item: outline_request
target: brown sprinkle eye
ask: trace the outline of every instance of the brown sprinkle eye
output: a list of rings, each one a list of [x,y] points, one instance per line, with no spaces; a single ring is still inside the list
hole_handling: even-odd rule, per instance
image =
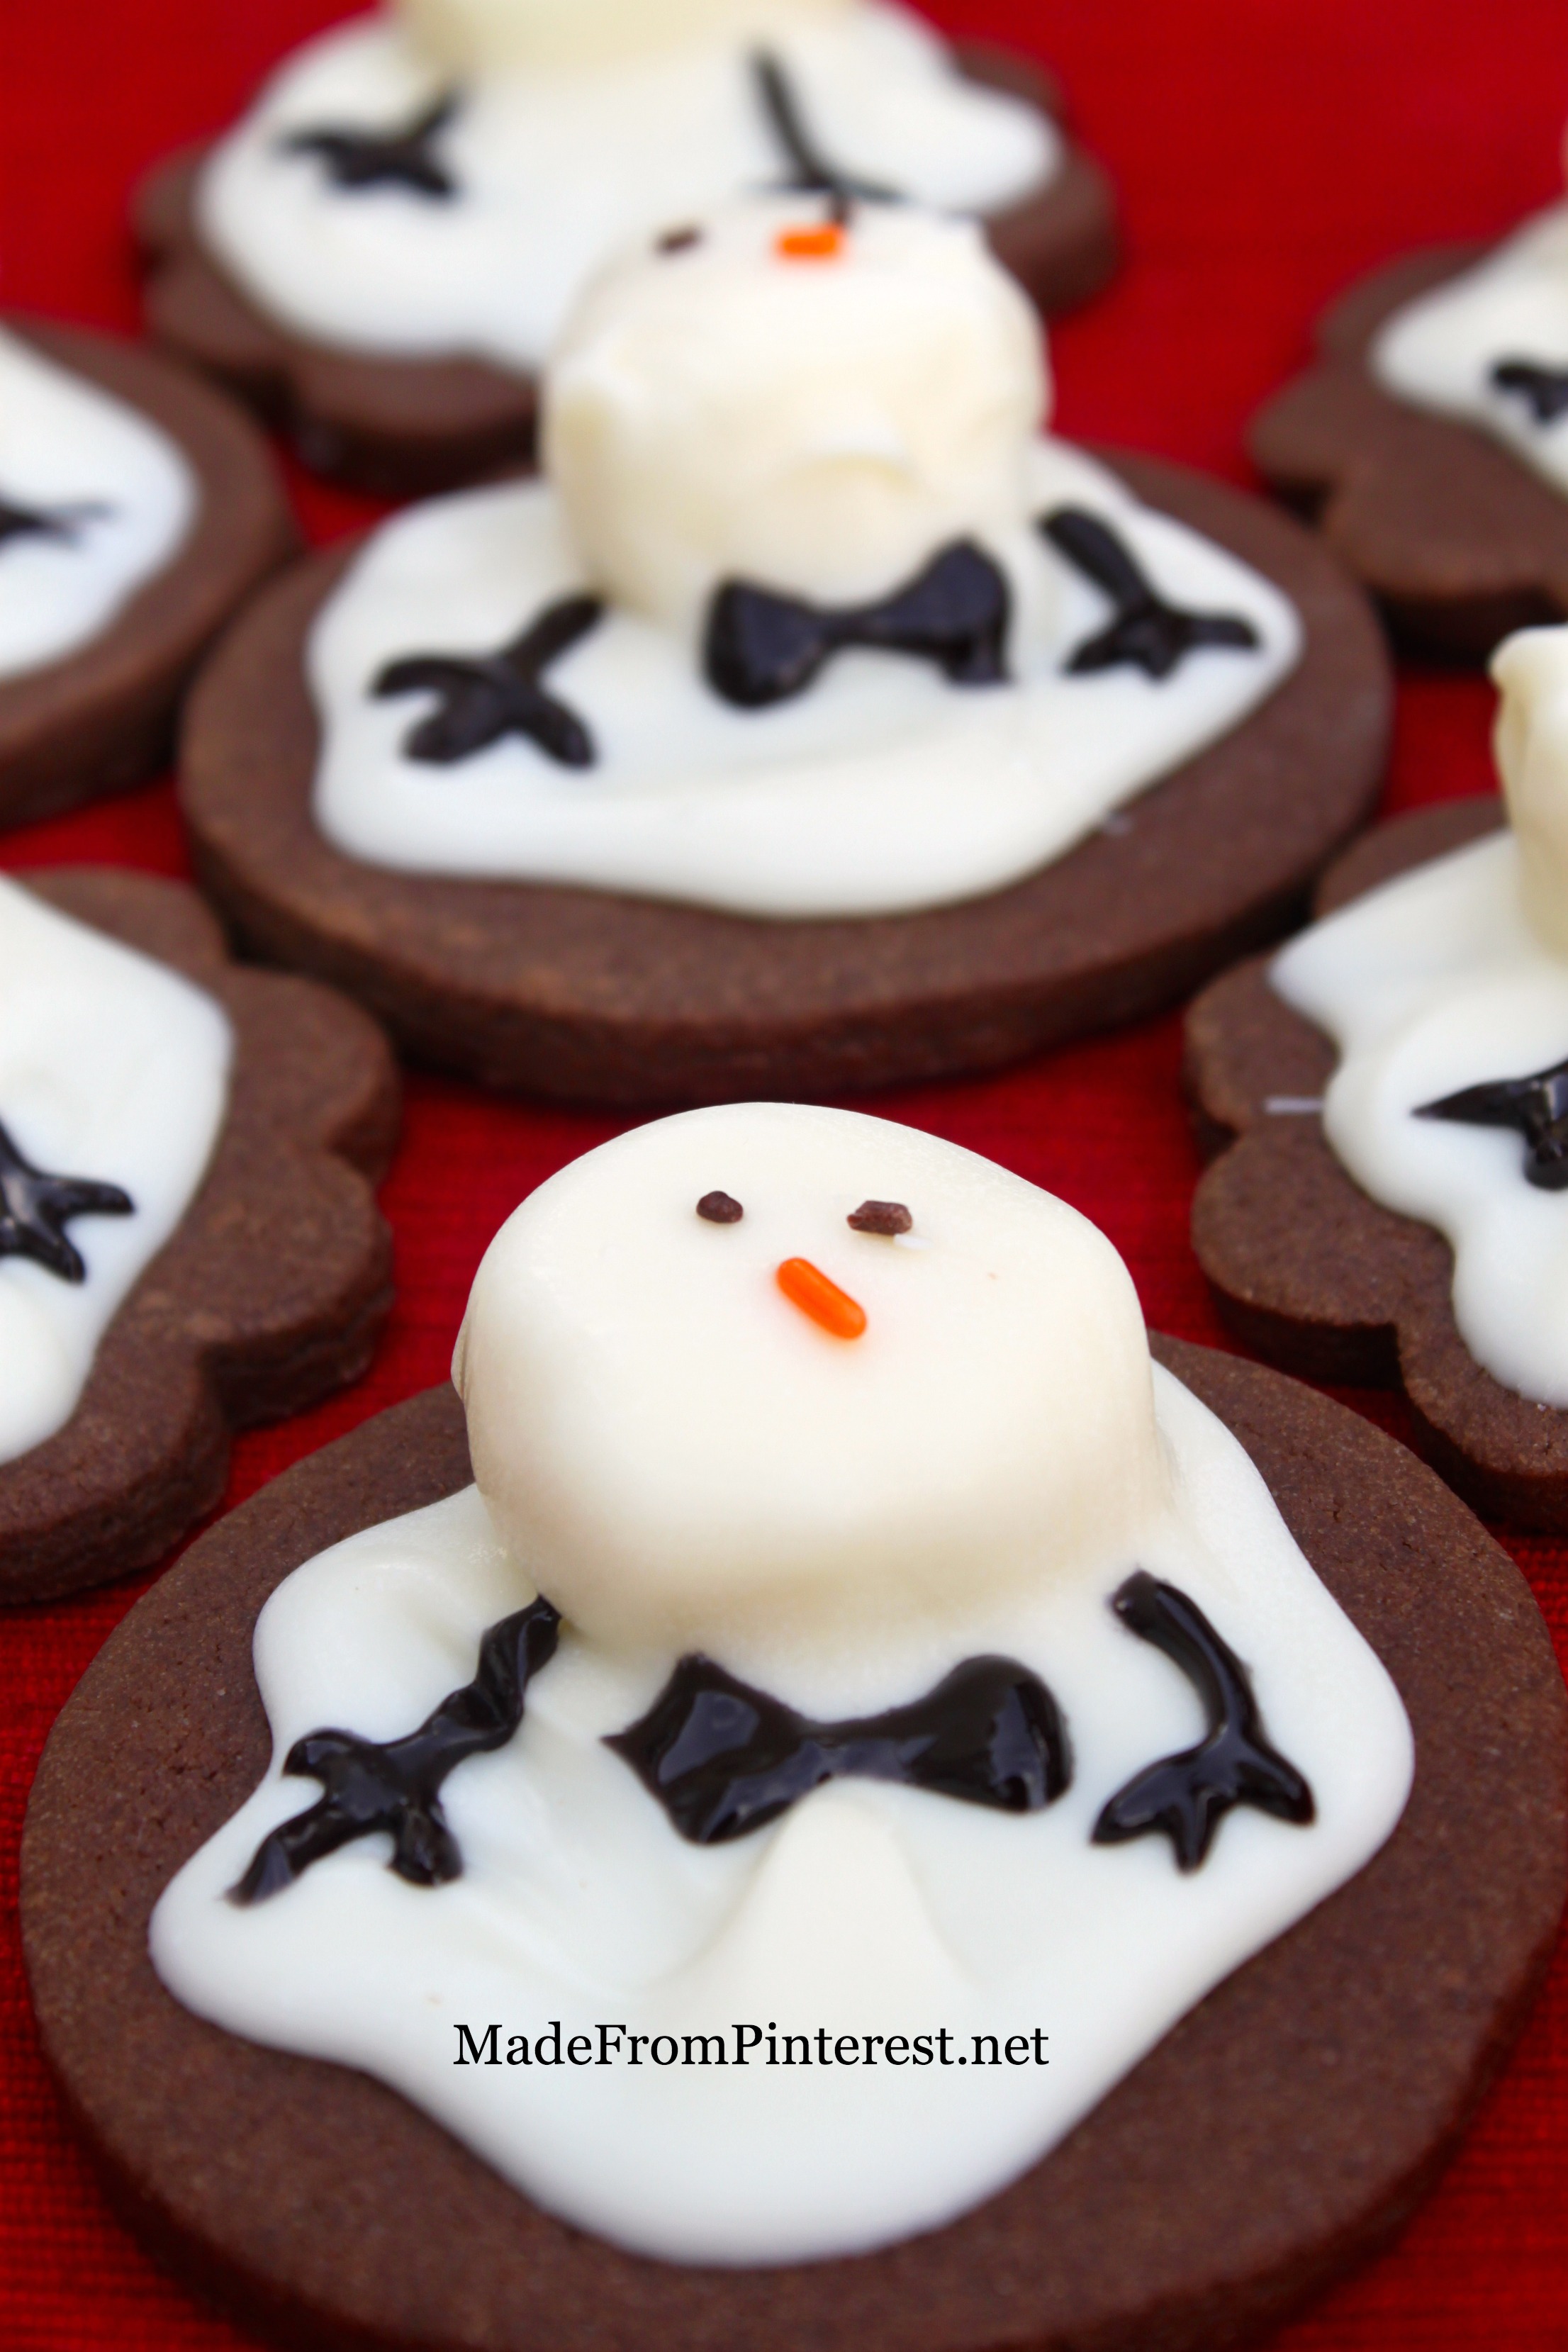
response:
[[[719,1224],[732,1224],[741,1221],[743,1215],[742,1204],[722,1191],[714,1191],[704,1196],[697,1204],[697,1213],[700,1219]]]
[[[847,1217],[847,1223],[855,1231],[887,1236],[895,1236],[909,1233],[914,1221],[910,1211],[903,1203],[868,1199]]]
[[[657,249],[661,254],[674,254],[691,249],[702,242],[702,233],[694,226],[684,226],[670,230],[658,239]]]

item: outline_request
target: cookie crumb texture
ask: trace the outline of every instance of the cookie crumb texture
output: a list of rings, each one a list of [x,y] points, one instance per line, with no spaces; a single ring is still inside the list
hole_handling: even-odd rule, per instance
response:
[[[1250,425],[1247,446],[1258,467],[1287,503],[1316,519],[1333,553],[1376,595],[1399,638],[1414,651],[1463,662],[1480,662],[1512,631],[1568,618],[1568,498],[1481,430],[1400,401],[1375,383],[1365,356],[1379,328],[1395,310],[1476,264],[1487,248],[1469,243],[1410,255],[1363,279],[1332,307],[1320,324],[1321,362],[1269,401]]]
[[[1314,1110],[1295,1108],[1320,1099],[1337,1060],[1332,1042],[1273,992],[1261,958],[1227,973],[1197,999],[1187,1019],[1186,1080],[1205,1151],[1217,1156],[1200,1181],[1194,1206],[1193,1242],[1225,1320],[1245,1342],[1273,1361],[1315,1380],[1402,1388],[1410,1402],[1421,1448],[1450,1485],[1487,1517],[1523,1528],[1568,1532],[1568,1411],[1536,1404],[1502,1386],[1472,1358],[1455,1324],[1451,1302],[1453,1254],[1437,1230],[1386,1209],[1361,1191],[1331,1150]],[[1324,915],[1388,879],[1498,828],[1501,804],[1488,797],[1421,809],[1381,827],[1354,846],[1325,877],[1316,911]]]
[[[27,873],[26,884],[50,905],[182,972],[221,1003],[234,1026],[236,1052],[226,1118],[205,1179],[175,1234],[148,1267],[106,1331],[75,1414],[58,1433],[0,1468],[0,1602],[47,1600],[149,1566],[222,1498],[232,1432],[301,1410],[359,1377],[368,1366],[392,1303],[390,1234],[373,1197],[396,1141],[400,1085],[384,1038],[358,1009],[311,982],[244,970],[228,962],[216,921],[188,887],[128,871],[84,866]]]
[[[411,875],[371,866],[333,848],[311,819],[320,733],[305,680],[305,646],[311,625],[355,551],[337,549],[295,568],[257,602],[205,673],[185,721],[181,796],[200,879],[247,946],[265,960],[311,971],[362,1000],[411,1055],[491,1086],[572,1100],[647,1104],[829,1094],[989,1067],[1175,1002],[1223,964],[1288,927],[1325,861],[1364,821],[1382,782],[1392,695],[1386,649],[1368,602],[1310,536],[1260,500],[1157,460],[1105,457],[1136,496],[1216,541],[1272,580],[1297,605],[1307,636],[1300,665],[1246,721],[1131,801],[1117,820],[1011,888],[946,908],[898,917],[773,921],[584,889]]]
[[[171,158],[148,176],[136,199],[132,222],[148,275],[146,304],[150,331],[174,353],[211,373],[286,435],[309,467],[381,496],[409,497],[453,487],[532,455],[537,393],[532,379],[466,357],[395,360],[306,341],[279,326],[250,302],[206,253],[195,230],[193,191],[205,149],[189,149]],[[1058,171],[1038,195],[986,221],[992,247],[1047,317],[1086,302],[1110,280],[1120,258],[1115,199],[1104,171],[1070,141]],[[963,73],[984,86],[1024,99],[1059,121],[1064,101],[1053,80],[1028,59],[985,44],[960,42],[953,47]]]
[[[45,2051],[122,2211],[166,2261],[286,2344],[460,2352],[636,2352],[669,2343],[716,2352],[983,2352],[1026,2342],[1034,2352],[1206,2352],[1251,2338],[1390,2238],[1433,2180],[1504,2056],[1545,1970],[1563,1899],[1568,1708],[1546,1631],[1521,1577],[1459,1502],[1410,1454],[1352,1413],[1258,1367],[1176,1342],[1155,1341],[1156,1353],[1247,1444],[1312,1564],[1391,1671],[1416,1734],[1416,1781],[1400,1828],[1366,1870],[1212,1992],[1044,2163],[958,2223],[868,2257],[749,2272],[691,2268],[636,2258],[539,2212],[426,2118],[367,2075],[237,2042],[174,2003],[150,1969],[147,1917],[170,1877],[254,1789],[271,1745],[248,1662],[254,1621],[269,1592],[306,1558],[365,1526],[452,1494],[469,1475],[460,1405],[446,1388],[399,1406],[291,1470],[213,1530],[131,1612],[66,1706],[40,1766],[23,1843],[21,1917]]]
[[[299,541],[272,458],[250,419],[227,399],[158,354],[110,337],[29,317],[8,316],[5,323],[47,358],[138,410],[174,439],[195,476],[201,501],[189,534],[171,562],[143,583],[108,626],[70,656],[0,680],[0,827],[35,821],[135,786],[168,764],[179,703],[204,655],[246,594],[296,551]]]

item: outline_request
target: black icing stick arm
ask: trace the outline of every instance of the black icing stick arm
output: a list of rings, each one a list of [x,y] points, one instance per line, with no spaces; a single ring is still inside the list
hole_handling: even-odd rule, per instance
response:
[[[290,132],[278,142],[282,152],[319,159],[332,184],[351,192],[383,185],[396,185],[429,199],[447,201],[459,194],[456,178],[433,150],[432,143],[455,118],[461,103],[457,92],[448,90],[404,125],[381,131],[332,124]]]
[[[1510,1129],[1525,1141],[1524,1173],[1528,1181],[1542,1190],[1568,1189],[1568,1064],[1567,1060],[1525,1077],[1481,1083],[1418,1108],[1412,1115],[1426,1119]]]
[[[511,643],[494,655],[468,658],[437,654],[413,654],[390,662],[375,676],[371,693],[379,699],[426,690],[438,696],[437,709],[410,730],[402,745],[405,757],[423,764],[457,765],[512,733],[529,740],[557,764],[581,768],[594,764],[597,753],[589,730],[572,709],[546,690],[541,681],[545,668],[598,625],[605,610],[601,599],[582,593],[552,603]]]
[[[835,217],[844,217],[854,202],[900,202],[897,190],[857,178],[827,161],[806,125],[803,105],[784,61],[773,52],[757,51],[750,60],[751,73],[761,110],[790,173],[784,184],[790,190],[828,195]]]
[[[1305,1778],[1268,1743],[1247,1671],[1194,1602],[1175,1588],[1138,1570],[1116,1591],[1111,1606],[1130,1630],[1164,1653],[1192,1682],[1208,1715],[1208,1732],[1197,1747],[1155,1762],[1136,1775],[1104,1806],[1093,1833],[1093,1843],[1112,1845],[1158,1832],[1170,1839],[1180,1870],[1190,1873],[1205,1862],[1224,1816],[1237,1805],[1247,1804],[1287,1822],[1305,1827],[1316,1818],[1313,1796]]]
[[[830,1779],[849,1775],[888,1780],[993,1809],[1019,1813],[1040,1810],[1059,1796],[1070,1781],[1070,1755],[1059,1710],[1046,1685],[1019,1664],[1002,1657],[979,1657],[961,1664],[923,1699],[877,1717],[816,1722],[735,1677],[706,1656],[683,1657],[647,1716],[605,1742],[629,1764],[682,1837],[700,1845],[727,1843],[758,1831]]]
[[[1255,651],[1261,642],[1252,623],[1236,614],[1191,612],[1168,604],[1159,594],[1121,535],[1100,518],[1083,509],[1063,506],[1040,518],[1037,527],[1065,559],[1110,599],[1115,611],[1111,624],[1077,646],[1064,666],[1068,675],[1088,675],[1118,667],[1137,667],[1156,681],[1172,675],[1191,654],[1204,647]]]
[[[25,1159],[4,1126],[0,1124],[0,1255],[28,1257],[68,1283],[79,1286],[86,1280],[87,1265],[64,1231],[67,1222],[84,1215],[127,1215],[135,1213],[132,1199],[119,1186],[89,1180],[53,1175],[39,1171]]]
[[[17,539],[36,538],[72,546],[79,543],[83,523],[108,516],[114,510],[104,501],[88,500],[46,508],[28,507],[11,500],[0,493],[0,548]]]
[[[415,1732],[384,1746],[334,1728],[312,1733],[293,1745],[283,1767],[285,1774],[320,1780],[324,1793],[317,1804],[280,1825],[264,1839],[229,1899],[244,1906],[277,1895],[318,1862],[355,1840],[384,1832],[393,1838],[392,1870],[414,1885],[435,1886],[461,1875],[462,1856],[444,1817],[438,1793],[447,1775],[468,1758],[505,1746],[521,1723],[529,1682],[553,1656],[559,1638],[560,1612],[541,1598],[485,1633],[474,1681],[449,1695]]]
[[[1568,370],[1517,358],[1506,358],[1497,362],[1489,372],[1489,383],[1495,391],[1521,396],[1530,410],[1534,424],[1544,426],[1553,423],[1568,410]]]

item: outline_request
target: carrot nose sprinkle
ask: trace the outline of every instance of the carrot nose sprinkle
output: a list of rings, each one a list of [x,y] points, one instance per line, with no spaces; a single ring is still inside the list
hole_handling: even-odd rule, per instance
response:
[[[826,261],[838,258],[845,249],[847,239],[845,229],[836,222],[782,230],[776,238],[775,249],[780,258],[801,261]]]
[[[867,1315],[861,1306],[806,1259],[796,1257],[783,1262],[776,1270],[776,1280],[781,1292],[805,1315],[831,1335],[843,1339],[856,1339],[867,1330]]]

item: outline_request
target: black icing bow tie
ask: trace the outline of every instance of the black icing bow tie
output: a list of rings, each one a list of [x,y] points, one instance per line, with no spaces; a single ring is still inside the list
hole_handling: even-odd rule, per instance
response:
[[[1070,1759],[1059,1709],[1043,1682],[1014,1660],[986,1656],[962,1663],[921,1701],[873,1717],[834,1723],[813,1721],[735,1677],[706,1656],[682,1658],[647,1715],[605,1742],[629,1763],[684,1839],[704,1845],[730,1842],[761,1829],[825,1782],[845,1775],[883,1780],[1015,1814],[1039,1811],[1058,1797],[1071,1781]]]
[[[1005,681],[1005,643],[1011,605],[1009,586],[1000,568],[973,542],[963,539],[943,549],[914,580],[885,600],[856,606],[820,606],[742,583],[729,582],[717,591],[710,609],[705,643],[705,672],[719,696],[742,708],[761,709],[800,694],[835,654],[850,646],[893,651],[931,660],[955,685],[980,686]]]

